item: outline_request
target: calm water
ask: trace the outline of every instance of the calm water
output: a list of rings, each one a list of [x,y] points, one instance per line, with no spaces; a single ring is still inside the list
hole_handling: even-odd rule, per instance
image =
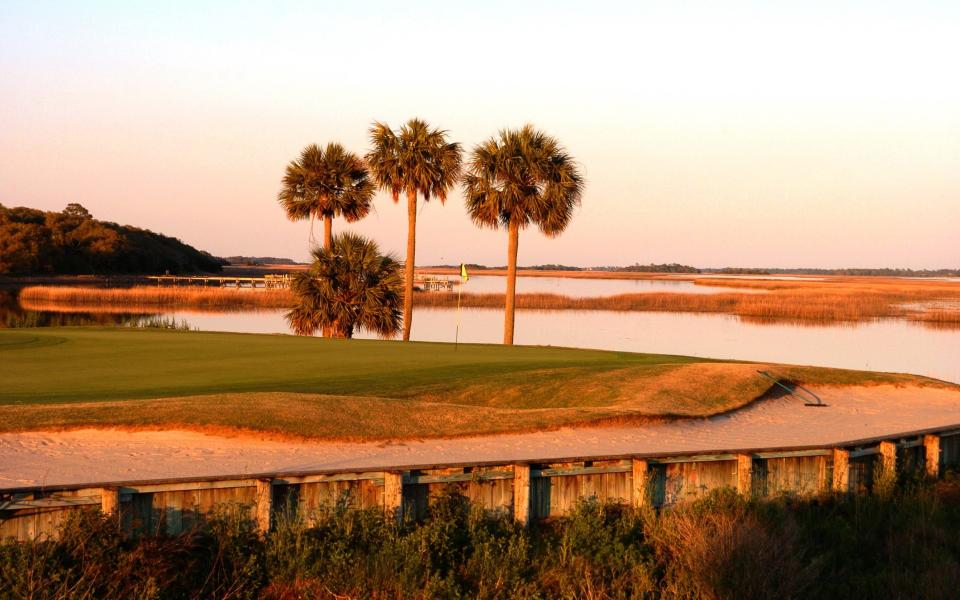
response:
[[[515,341],[519,344],[548,345],[702,356],[920,374],[960,383],[960,330],[931,329],[896,319],[853,325],[800,326],[785,324],[749,324],[733,316],[706,314],[594,311],[518,311],[516,319]],[[282,310],[220,314],[176,312],[167,315],[203,330],[267,333],[289,333]],[[503,311],[494,309],[468,309],[461,312],[460,342],[498,343],[502,341]],[[411,337],[416,340],[454,342],[456,310],[419,308],[415,312]]]
[[[665,292],[707,294],[738,292],[742,293],[764,293],[763,290],[697,285],[690,281],[661,279],[656,280],[596,279],[553,277],[517,277],[517,293],[549,293],[574,297],[589,297],[608,296],[629,293]],[[462,288],[463,292],[478,293],[504,293],[506,288],[506,282],[503,276],[470,275],[469,281]]]

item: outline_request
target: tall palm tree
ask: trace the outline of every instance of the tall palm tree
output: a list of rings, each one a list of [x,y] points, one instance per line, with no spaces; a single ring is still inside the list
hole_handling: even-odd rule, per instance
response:
[[[369,212],[375,189],[363,160],[358,156],[349,152],[339,143],[328,143],[324,149],[314,143],[303,148],[299,159],[291,162],[287,165],[278,198],[290,221],[317,218],[324,220],[324,247],[329,250],[332,238],[332,219],[340,215],[349,222],[354,222],[366,216]]]
[[[547,236],[556,237],[566,228],[583,193],[584,181],[574,160],[556,139],[526,125],[522,129],[503,130],[496,136],[478,145],[473,149],[462,182],[468,213],[477,226],[496,229],[502,227],[508,230],[508,266],[505,310],[504,344],[512,345],[514,336],[516,274],[519,231],[534,224]]]
[[[399,331],[401,326],[402,283],[399,263],[391,254],[383,255],[375,242],[352,233],[346,232],[333,237],[330,248],[315,248],[312,253],[314,260],[309,268],[294,275],[291,288],[296,298],[296,306],[285,316],[297,335],[312,335],[318,330],[329,331],[332,337],[351,338],[358,327],[384,337],[391,337]]]
[[[412,307],[415,254],[417,199],[418,193],[426,202],[436,196],[443,204],[448,190],[458,181],[461,169],[461,148],[459,144],[447,141],[447,131],[431,128],[424,120],[411,119],[396,132],[381,122],[375,122],[370,132],[373,149],[365,156],[377,185],[382,189],[391,191],[394,202],[398,202],[401,194],[406,194],[408,205],[408,229],[405,274],[403,340],[409,341],[412,322]]]

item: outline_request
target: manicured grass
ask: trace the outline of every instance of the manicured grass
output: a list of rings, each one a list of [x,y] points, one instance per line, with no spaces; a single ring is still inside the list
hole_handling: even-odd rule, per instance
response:
[[[0,376],[5,384],[0,389],[0,404],[150,398],[230,392],[275,391],[374,396],[405,396],[440,391],[448,387],[493,381],[507,383],[534,371],[559,375],[568,370],[592,373],[627,367],[641,367],[702,361],[696,358],[554,348],[464,344],[455,349],[451,344],[361,340],[336,340],[292,336],[101,328],[41,328],[0,331]]]
[[[459,435],[535,429],[580,423],[671,416],[708,416],[743,406],[767,392],[769,382],[755,375],[759,367],[800,382],[837,384],[906,383],[933,385],[932,381],[914,376],[707,360],[692,357],[540,347],[340,340],[288,336],[103,328],[38,328],[0,331],[0,431],[111,425],[139,428],[165,426],[244,429],[306,437],[351,439]]]

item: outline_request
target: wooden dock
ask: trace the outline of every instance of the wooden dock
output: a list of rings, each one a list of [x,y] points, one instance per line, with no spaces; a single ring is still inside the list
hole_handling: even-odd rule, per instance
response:
[[[288,274],[268,274],[262,277],[210,276],[192,276],[172,275],[148,276],[147,279],[159,286],[179,287],[183,286],[261,289],[286,289],[290,287],[292,275]],[[415,287],[425,291],[437,292],[455,290],[456,280],[433,276],[416,274],[414,281]]]
[[[262,277],[209,276],[185,276],[173,275],[147,276],[148,281],[156,282],[157,286],[172,286],[176,287],[185,286],[211,287],[266,289],[285,289],[290,287],[291,278],[290,274],[269,274]]]
[[[416,274],[414,280],[414,286],[424,291],[436,292],[447,291],[455,291],[456,280],[429,275]]]
[[[341,501],[357,508],[377,508],[416,519],[424,515],[433,497],[453,485],[468,499],[487,510],[508,512],[520,523],[566,515],[582,497],[658,508],[694,500],[718,488],[729,488],[750,497],[773,497],[785,494],[806,498],[822,494],[871,494],[878,485],[896,485],[898,473],[933,478],[960,467],[960,423],[951,426],[816,447],[719,449],[710,453],[652,454],[555,458],[538,460],[395,466],[361,469],[337,469],[143,481],[106,482],[91,484],[0,488],[0,537],[26,541],[54,535],[71,511],[94,509],[115,515],[127,535],[177,534],[201,525],[219,508],[229,505],[243,507],[260,530],[269,531],[279,515],[292,511],[308,520],[321,508]]]

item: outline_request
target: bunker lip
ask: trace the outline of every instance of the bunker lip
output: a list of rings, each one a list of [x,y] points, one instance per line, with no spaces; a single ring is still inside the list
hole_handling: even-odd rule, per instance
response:
[[[548,432],[492,435],[452,439],[425,439],[400,442],[279,442],[239,436],[226,438],[185,431],[126,432],[93,430],[53,433],[40,432],[0,434],[0,490],[16,490],[72,484],[143,481],[162,479],[235,478],[248,479],[264,475],[412,468],[438,464],[473,465],[555,461],[571,457],[659,457],[697,454],[814,449],[840,445],[853,446],[880,438],[897,439],[960,427],[960,392],[942,388],[876,386],[865,388],[814,387],[831,407],[824,409],[807,408],[800,401],[786,398],[772,399],[720,416],[627,427],[570,427]]]

